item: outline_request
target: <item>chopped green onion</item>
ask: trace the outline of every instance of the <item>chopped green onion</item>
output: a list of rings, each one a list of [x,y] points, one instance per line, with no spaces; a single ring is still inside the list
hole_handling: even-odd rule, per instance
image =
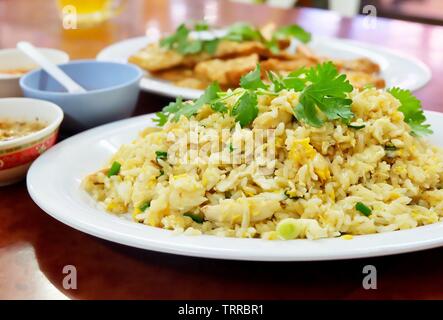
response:
[[[156,151],[155,154],[156,152],[156,156],[157,162],[159,159],[166,160],[167,158],[167,154],[168,156],[167,152],[163,151]]]
[[[119,173],[121,168],[121,164],[119,162],[115,161],[114,161],[112,165],[107,174],[108,178],[109,177],[120,174]]]
[[[147,201],[143,203],[139,206],[139,210],[143,212],[148,208],[150,207],[150,201]]]
[[[354,129],[358,130],[361,129],[365,128],[365,124],[358,125],[356,124],[349,124],[348,127]]]
[[[374,84],[373,83],[369,83],[363,86],[363,90],[369,89],[376,88]]]
[[[280,221],[277,225],[276,230],[277,234],[281,239],[285,240],[289,240],[297,238],[303,230],[303,226],[302,222],[296,219],[292,218],[287,218]]]
[[[183,216],[186,216],[190,218],[195,222],[200,224],[203,223],[204,219],[198,215],[197,214],[189,213],[184,213]]]
[[[393,144],[386,144],[384,147],[385,150],[388,151],[395,151],[397,150],[397,146],[396,148]]]
[[[288,190],[285,190],[284,195],[289,199],[293,200],[297,200],[301,198],[302,197],[294,196],[289,195],[289,194]]]
[[[229,144],[229,151],[232,153],[234,150],[234,148],[232,144],[233,143]]]
[[[361,202],[357,202],[355,206],[356,210],[357,210],[363,214],[364,215],[368,217],[371,215],[372,211],[371,209],[362,203]]]

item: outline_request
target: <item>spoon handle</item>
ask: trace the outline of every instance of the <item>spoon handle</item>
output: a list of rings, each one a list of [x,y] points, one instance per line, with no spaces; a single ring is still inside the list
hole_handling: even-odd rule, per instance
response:
[[[19,49],[28,56],[32,59],[39,65],[49,74],[62,85],[66,88],[68,92],[73,93],[82,93],[87,91],[75,82],[64,72],[56,65],[51,62],[36,49],[31,43],[22,41],[22,42],[17,43],[17,48]]]

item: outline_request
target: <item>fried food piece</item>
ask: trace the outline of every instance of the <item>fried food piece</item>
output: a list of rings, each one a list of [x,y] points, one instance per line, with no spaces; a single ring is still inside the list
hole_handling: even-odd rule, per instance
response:
[[[295,59],[289,60],[282,60],[273,58],[266,60],[261,63],[262,70],[267,71],[273,71],[278,73],[286,71],[288,72],[292,71],[297,70],[303,67],[307,67],[308,68],[317,65],[317,61],[312,59],[301,56],[299,56]]]
[[[380,69],[379,65],[367,58],[358,58],[360,59],[346,60],[333,60],[333,62],[339,69],[355,71],[367,73],[371,74],[374,73],[379,73]]]
[[[259,54],[263,54],[267,50],[263,44],[257,41],[248,41],[240,42],[224,40],[220,42],[214,55],[215,58],[225,59],[226,58],[245,56],[248,56],[255,53]]]
[[[372,74],[358,71],[355,71],[343,70],[342,73],[346,74],[347,78],[352,85],[356,88],[361,89],[365,87],[367,85],[372,85],[376,87],[377,89],[381,89],[385,87],[386,85],[385,80],[380,77],[376,74]]]
[[[190,78],[195,77],[195,75],[193,69],[182,67],[175,67],[177,68],[173,68],[154,72],[152,72],[152,76],[160,78],[165,80],[172,81],[177,81],[181,80],[185,78]]]
[[[206,87],[211,83],[197,78],[193,78],[191,77],[189,78],[184,78],[174,82],[175,85],[182,87],[194,89],[200,89],[202,90],[206,88]]]
[[[241,76],[254,69],[259,60],[258,54],[252,54],[252,55],[225,60],[219,59],[215,59],[198,63],[195,68],[195,72],[197,76],[210,82],[217,81],[221,86],[226,88],[238,86]]]
[[[160,47],[158,43],[151,43],[147,47],[140,50],[133,55],[129,57],[128,61],[137,65],[146,70],[153,72],[167,69],[183,65],[192,66],[198,62],[210,58],[209,54],[205,53],[201,53],[193,55],[188,55],[184,56],[173,50],[168,50]]]
[[[194,67],[198,62],[209,60],[214,57],[219,58],[227,58],[245,56],[255,53],[263,53],[267,50],[262,43],[255,41],[246,41],[242,42],[228,41],[220,41],[214,56],[212,56],[205,52],[189,55],[183,55],[173,50],[161,48],[158,43],[153,43],[135,53],[134,55],[130,56],[128,61],[137,65],[146,70],[152,72],[156,72],[181,66]]]

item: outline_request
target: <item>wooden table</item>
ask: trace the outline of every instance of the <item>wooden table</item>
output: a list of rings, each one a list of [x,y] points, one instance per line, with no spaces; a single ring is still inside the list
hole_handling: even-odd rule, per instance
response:
[[[10,298],[54,299],[63,298],[86,299],[106,298],[139,299],[216,299],[300,299],[319,298],[326,299],[443,298],[443,248],[416,253],[380,258],[346,261],[302,263],[265,263],[224,261],[190,258],[139,250],[101,240],[70,228],[51,218],[36,206],[29,196],[25,184],[0,188],[0,299]],[[307,9],[283,11],[262,6],[251,6],[228,2],[184,0],[168,1],[151,1],[131,0],[123,14],[108,23],[90,30],[63,30],[52,0],[0,0],[0,48],[13,47],[18,40],[29,40],[37,45],[60,48],[69,52],[72,58],[93,58],[101,48],[121,39],[144,34],[170,31],[182,22],[205,17],[211,22],[222,25],[241,20],[248,20],[257,24],[272,21],[281,24],[297,22],[317,34],[356,39],[385,46],[417,57],[430,66],[433,72],[433,79],[429,85],[417,93],[427,109],[443,111],[441,100],[443,77],[443,28],[439,27],[391,20],[379,19],[376,30],[365,29],[362,17],[351,20],[341,18],[329,12]],[[163,107],[167,99],[143,93],[140,98],[138,112],[151,112]],[[362,268],[369,264],[376,266],[378,271],[378,290],[364,290]],[[63,290],[63,267],[71,264],[77,268],[78,288],[74,290]]]

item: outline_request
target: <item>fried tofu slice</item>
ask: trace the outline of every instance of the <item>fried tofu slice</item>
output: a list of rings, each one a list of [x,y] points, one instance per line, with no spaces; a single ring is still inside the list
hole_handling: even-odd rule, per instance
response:
[[[290,60],[282,60],[273,58],[266,60],[261,63],[261,66],[264,71],[273,71],[278,73],[283,72],[289,72],[297,70],[303,67],[309,68],[317,65],[317,61],[312,59],[300,56],[298,58]]]
[[[194,66],[197,62],[209,59],[210,58],[209,54],[203,52],[198,54],[188,55],[184,56],[173,50],[168,50],[160,47],[158,43],[153,43],[140,50],[133,55],[129,57],[128,61],[137,65],[146,70],[153,72],[168,69],[179,66]]]
[[[214,55],[215,58],[225,59],[226,58],[245,56],[248,56],[255,53],[260,54],[264,53],[267,49],[261,42],[255,41],[244,41],[242,42],[230,41],[225,40],[220,42]]]
[[[209,84],[208,82],[197,78],[193,69],[182,67],[176,67],[178,68],[173,68],[155,72],[152,72],[152,76],[165,80],[173,82],[177,86],[195,89],[202,89],[206,88]]]
[[[333,60],[333,63],[340,69],[367,73],[371,74],[380,72],[380,66],[376,63],[367,58],[358,58],[360,59],[346,60]]]
[[[160,78],[165,80],[172,81],[177,81],[181,80],[185,78],[191,78],[195,76],[193,69],[184,67],[175,67],[177,68],[172,68],[164,70],[152,72],[152,76]]]
[[[197,76],[210,82],[216,81],[223,87],[228,88],[238,86],[241,76],[254,69],[259,60],[258,54],[252,54],[252,55],[225,60],[219,59],[214,59],[198,63],[195,68],[195,72]]]
[[[202,90],[206,88],[210,83],[210,82],[201,79],[195,78],[189,77],[191,78],[184,78],[177,81],[174,81],[174,84],[180,87],[195,89],[200,89]]]
[[[255,41],[246,41],[242,42],[228,41],[220,41],[216,51],[213,56],[212,56],[205,52],[189,55],[182,55],[174,50],[165,49],[160,47],[158,43],[153,43],[135,53],[129,57],[128,61],[135,64],[148,71],[152,72],[156,72],[181,66],[194,67],[197,63],[215,58],[227,58],[245,56],[255,53],[263,53],[267,50],[262,43]]]

